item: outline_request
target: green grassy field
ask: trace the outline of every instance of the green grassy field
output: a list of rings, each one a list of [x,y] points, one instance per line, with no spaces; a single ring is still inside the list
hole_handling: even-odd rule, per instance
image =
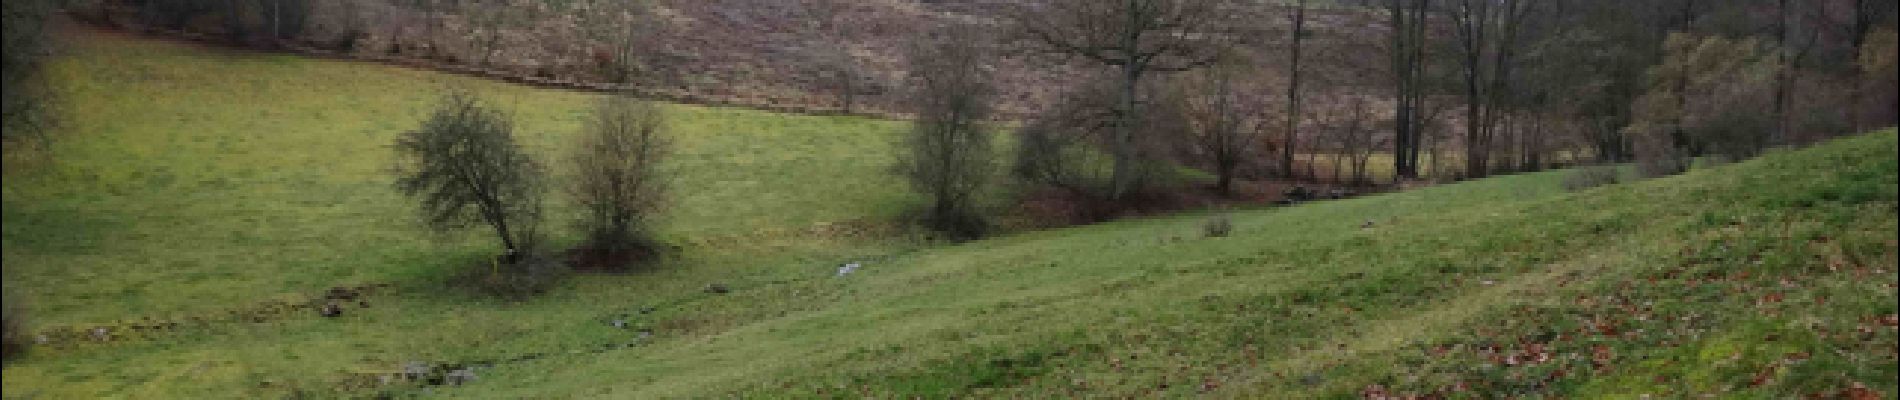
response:
[[[886,225],[914,201],[885,170],[898,123],[693,107],[672,107],[681,134],[677,211],[663,233],[685,250],[649,273],[579,277],[541,297],[516,304],[487,300],[447,284],[445,276],[493,248],[483,235],[439,237],[416,228],[406,203],[388,187],[389,139],[419,121],[442,84],[469,85],[510,106],[534,149],[555,156],[585,110],[590,95],[514,87],[376,65],[229,52],[106,35],[83,35],[54,68],[70,104],[71,119],[47,161],[9,154],[4,187],[4,282],[42,329],[154,318],[212,321],[108,342],[39,347],[4,368],[6,397],[345,397],[383,394],[505,398],[836,397],[1358,397],[1370,393],[1634,398],[1641,395],[1773,398],[1842,393],[1858,384],[1886,399],[1896,395],[1895,327],[1897,138],[1890,130],[1672,177],[1569,193],[1561,189],[1562,171],[1511,176],[1344,201],[1234,212],[1231,237],[1202,238],[1203,214],[1128,220],[1088,227],[1016,234],[955,246],[850,233]],[[304,312],[251,322],[220,319],[228,310],[365,282],[391,284],[339,319]],[[410,361],[484,365],[476,382],[457,388],[373,382]],[[854,275],[834,277],[837,263],[867,261]],[[730,294],[703,293],[708,283],[729,284]]]

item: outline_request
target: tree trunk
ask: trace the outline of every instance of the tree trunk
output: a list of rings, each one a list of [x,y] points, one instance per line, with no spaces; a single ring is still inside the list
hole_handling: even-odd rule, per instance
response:
[[[841,73],[841,85],[843,90],[841,94],[843,112],[849,114],[853,112],[855,99],[855,84],[856,76],[855,71],[848,71],[856,66],[850,65],[853,61],[848,59],[848,54],[846,59],[840,61],[846,64],[841,67],[847,70]]]
[[[1397,94],[1394,113],[1394,180],[1418,177],[1420,148],[1421,144],[1419,113],[1423,54],[1422,37],[1425,21],[1423,14],[1429,2],[1425,0],[1415,0],[1408,6],[1403,0],[1388,0],[1388,11],[1390,15],[1393,34],[1391,48]]]
[[[1487,138],[1489,117],[1485,112],[1487,100],[1483,88],[1486,84],[1483,74],[1483,52],[1488,45],[1486,31],[1489,21],[1489,0],[1465,0],[1453,16],[1459,18],[1459,32],[1463,55],[1466,92],[1466,167],[1465,176],[1479,179],[1487,174],[1488,148]]]
[[[1524,135],[1524,171],[1541,171],[1543,168],[1543,118],[1531,118],[1531,128],[1530,135]]]
[[[272,3],[271,21],[272,25],[272,33],[271,38],[273,47],[275,47],[277,41],[283,38],[281,31],[281,17],[282,13],[281,4],[283,0],[273,0]]]
[[[1288,101],[1288,107],[1282,163],[1282,171],[1290,177],[1292,174],[1294,159],[1297,150],[1298,126],[1300,115],[1300,107],[1301,61],[1303,41],[1303,30],[1305,18],[1306,0],[1299,0],[1295,6],[1291,36],[1290,61],[1289,73],[1290,79],[1287,93]]]
[[[1850,30],[1853,60],[1857,66],[1864,54],[1865,40],[1871,28],[1872,18],[1868,9],[1868,0],[1854,0],[1854,24]],[[1859,133],[1865,129],[1863,112],[1865,107],[1863,105],[1866,90],[1864,87],[1867,82],[1867,74],[1857,67],[1852,79],[1853,86],[1849,93],[1851,106],[1849,112],[1850,123],[1854,133]]]
[[[1232,186],[1233,178],[1232,167],[1226,163],[1222,163],[1218,168],[1217,192],[1224,196],[1232,194]]]
[[[1773,117],[1775,121],[1775,127],[1769,143],[1783,143],[1788,139],[1789,127],[1787,111],[1793,66],[1789,64],[1791,47],[1788,41],[1789,19],[1789,0],[1778,0],[1775,38],[1778,44],[1776,63],[1777,70],[1773,98]]]
[[[1115,135],[1112,142],[1114,163],[1111,179],[1110,200],[1115,201],[1121,200],[1133,190],[1134,178],[1134,132],[1137,127],[1137,101],[1140,69],[1131,62],[1123,66],[1123,79],[1121,91],[1120,107],[1115,128]]]
[[[508,263],[513,263],[518,260],[521,252],[516,243],[510,229],[510,225],[505,217],[491,214],[489,218],[506,252],[504,260]]]

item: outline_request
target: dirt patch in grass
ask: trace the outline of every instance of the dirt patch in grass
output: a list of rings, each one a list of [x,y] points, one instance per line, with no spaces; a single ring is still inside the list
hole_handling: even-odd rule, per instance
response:
[[[587,246],[572,248],[564,253],[564,259],[569,268],[576,272],[611,273],[622,273],[629,272],[642,265],[646,265],[661,258],[660,252],[647,246],[634,246],[623,248],[603,248]]]

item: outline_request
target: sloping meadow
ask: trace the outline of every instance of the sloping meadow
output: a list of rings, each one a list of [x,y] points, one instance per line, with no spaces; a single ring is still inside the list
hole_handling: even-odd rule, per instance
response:
[[[1559,172],[1510,176],[1335,202],[1227,213],[1233,229],[1224,237],[1203,237],[1204,214],[1130,220],[936,247],[876,233],[914,200],[887,172],[896,122],[673,106],[681,140],[677,206],[663,233],[682,253],[651,272],[581,278],[533,300],[505,304],[454,290],[441,277],[491,251],[485,235],[438,237],[416,228],[406,202],[388,186],[389,140],[417,123],[443,84],[473,85],[517,113],[524,139],[540,153],[556,156],[586,110],[589,95],[511,87],[383,66],[239,53],[105,35],[81,37],[56,68],[73,114],[49,162],[9,156],[5,184],[5,280],[43,331],[78,329],[73,343],[38,348],[5,366],[7,395],[62,397],[332,397],[428,394],[474,397],[962,397],[1193,396],[1289,398],[1415,396],[1891,396],[1895,394],[1896,134],[1889,130],[1666,178],[1566,192]],[[274,305],[348,296],[349,310],[336,319]],[[98,339],[88,327],[151,326],[113,331]]]

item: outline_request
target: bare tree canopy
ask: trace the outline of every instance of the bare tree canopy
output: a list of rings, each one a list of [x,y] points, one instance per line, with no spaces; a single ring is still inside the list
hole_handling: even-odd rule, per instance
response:
[[[909,58],[911,75],[915,84],[910,99],[917,117],[900,150],[900,171],[917,191],[932,199],[926,220],[933,228],[960,237],[972,237],[982,234],[986,225],[976,208],[976,198],[988,184],[995,171],[991,129],[986,123],[994,112],[995,88],[987,61],[992,59],[990,39],[984,34],[981,25],[952,24],[914,42]]]
[[[1261,153],[1255,148],[1266,128],[1266,118],[1262,115],[1266,105],[1257,92],[1244,81],[1245,72],[1240,65],[1225,64],[1195,72],[1181,80],[1174,88],[1185,120],[1187,133],[1191,136],[1192,154],[1213,168],[1217,179],[1216,188],[1221,194],[1232,194],[1232,187],[1241,165]]]
[[[660,168],[670,149],[670,141],[666,136],[666,119],[660,107],[650,102],[628,96],[614,95],[600,99],[576,141],[571,158],[575,174],[571,189],[574,200],[584,211],[580,224],[590,248],[608,251],[640,250],[653,246],[650,229],[655,215],[665,203],[665,177]]]
[[[1113,1],[1087,0],[1053,0],[1023,5],[1013,17],[1021,34],[1046,51],[1081,59],[1117,70],[1119,86],[1118,102],[1113,123],[1114,133],[1107,143],[1115,165],[1108,193],[1110,200],[1120,199],[1136,189],[1138,160],[1135,145],[1142,116],[1141,80],[1150,73],[1187,71],[1211,65],[1223,54],[1231,37],[1222,18],[1228,2],[1207,0],[1135,0]]]

